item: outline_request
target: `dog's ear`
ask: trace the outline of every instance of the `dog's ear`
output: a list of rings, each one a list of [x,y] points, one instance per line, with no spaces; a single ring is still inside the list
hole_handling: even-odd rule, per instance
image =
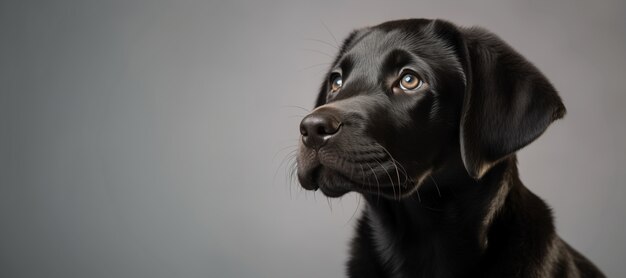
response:
[[[466,75],[466,87],[460,122],[460,143],[463,162],[468,172],[473,178],[478,179],[494,164],[532,142],[545,131],[554,120],[564,117],[566,110],[554,87],[538,69],[497,36],[485,30],[477,28],[464,29],[458,28],[454,33],[458,36],[451,36],[448,30],[448,37],[456,37],[454,42]],[[450,25],[444,21],[443,25]]]

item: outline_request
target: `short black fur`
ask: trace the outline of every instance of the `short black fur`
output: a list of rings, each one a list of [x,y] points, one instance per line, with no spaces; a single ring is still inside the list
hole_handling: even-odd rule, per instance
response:
[[[352,191],[363,195],[367,206],[358,222],[347,267],[348,277],[605,277],[595,266],[556,235],[550,208],[521,183],[517,169],[515,152],[532,142],[554,121],[565,115],[565,108],[555,89],[540,71],[498,37],[481,28],[462,28],[441,20],[412,19],[393,21],[355,31],[345,40],[321,88],[314,111],[303,119],[300,128],[302,139],[297,157],[299,181],[305,189],[320,190],[327,196],[336,197]],[[423,82],[411,90],[400,84],[407,74]]]

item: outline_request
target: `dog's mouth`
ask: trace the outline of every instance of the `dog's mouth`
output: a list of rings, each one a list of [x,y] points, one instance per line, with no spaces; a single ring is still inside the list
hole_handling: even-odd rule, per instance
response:
[[[393,159],[387,152],[362,151],[358,152],[341,152],[337,150],[327,150],[323,149],[318,151],[302,148],[298,156],[298,167],[297,176],[303,188],[309,190],[321,190],[327,197],[339,197],[351,191],[386,196],[394,199],[403,197],[413,192],[417,186],[419,180],[413,178],[401,164]]]

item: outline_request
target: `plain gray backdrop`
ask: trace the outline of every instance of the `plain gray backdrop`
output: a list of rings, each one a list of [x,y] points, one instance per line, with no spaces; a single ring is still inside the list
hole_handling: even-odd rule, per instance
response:
[[[318,87],[337,45],[352,29],[395,19],[416,17],[443,18],[464,26],[479,25],[495,32],[541,69],[559,91],[569,112],[564,119],[553,124],[542,137],[519,153],[520,173],[525,184],[553,207],[559,234],[612,277],[624,277],[626,252],[626,168],[626,95],[623,87],[626,80],[626,1],[315,1],[4,1],[0,2],[0,277],[342,277],[350,235],[361,207],[355,193],[329,202],[323,195],[303,191],[297,183],[288,182],[286,170],[298,139],[298,123],[306,111],[294,106],[312,107]]]

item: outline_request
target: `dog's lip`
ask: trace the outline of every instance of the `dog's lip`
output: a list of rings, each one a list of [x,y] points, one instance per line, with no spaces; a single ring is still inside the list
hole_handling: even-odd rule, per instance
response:
[[[414,187],[409,187],[405,186],[399,187],[397,185],[393,186],[373,186],[375,187],[368,186],[357,189],[355,191],[366,194],[370,194],[382,196],[386,196],[394,199],[398,199],[408,195],[415,191]]]
[[[301,155],[299,159],[307,159],[299,161],[300,166],[297,176],[302,189],[314,191],[319,190],[329,197],[337,197],[345,194],[351,191],[368,194],[373,194],[398,198],[414,191],[413,181],[411,179],[403,180],[399,185],[394,179],[398,173],[391,170],[377,177],[368,177],[358,178],[358,176],[352,177],[349,170],[343,169],[331,159],[325,159],[324,155],[320,155],[320,150],[316,150],[315,155]]]
[[[301,186],[305,189],[314,191],[320,189],[327,197],[339,197],[352,190],[355,190],[354,186],[351,186],[353,182],[345,177],[340,173],[329,167],[319,164],[298,176]],[[322,175],[330,175],[326,178],[333,180],[330,182],[322,182]],[[341,186],[345,183],[345,184],[351,184],[347,186]]]
[[[320,187],[320,189],[324,194],[325,195],[329,197],[340,197],[350,191],[348,190],[337,190],[336,188],[327,186],[324,186]]]
[[[305,173],[299,172],[298,175],[298,179],[302,187],[307,190],[315,190],[319,189],[318,182],[319,177],[321,169],[321,164],[306,172]]]
[[[371,194],[389,197],[389,198],[398,199],[408,195],[413,192],[417,187],[406,182],[400,186],[397,184],[363,184],[348,178],[340,172],[322,164],[320,164],[307,171],[304,175],[298,176],[301,185],[304,189],[314,191],[319,190],[325,195],[329,197],[339,197],[351,191],[367,194]],[[330,181],[322,182],[322,175],[330,175]]]
[[[317,173],[316,180],[320,190],[328,197],[340,197],[348,192],[356,189],[353,182],[339,172],[329,167],[324,166],[320,166]],[[330,182],[320,182],[321,174],[329,176],[331,180]]]

